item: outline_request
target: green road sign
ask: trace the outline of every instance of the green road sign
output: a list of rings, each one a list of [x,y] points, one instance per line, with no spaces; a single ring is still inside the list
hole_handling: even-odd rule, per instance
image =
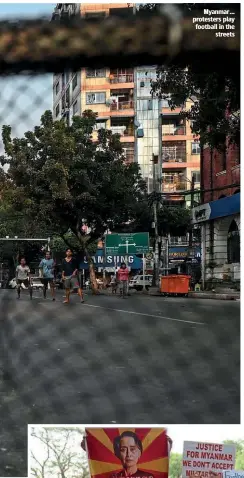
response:
[[[134,233],[130,234],[109,234],[105,236],[105,249],[106,255],[110,255],[137,254],[143,254],[149,252],[149,233]]]

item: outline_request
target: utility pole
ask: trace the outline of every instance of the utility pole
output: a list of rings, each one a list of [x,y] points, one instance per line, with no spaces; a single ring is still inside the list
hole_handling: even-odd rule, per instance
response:
[[[193,174],[191,184],[191,211],[194,207],[194,198],[195,182],[195,178]],[[192,248],[193,244],[193,226],[191,226],[189,234],[189,247]]]
[[[154,286],[158,286],[159,272],[159,245],[158,224],[158,206],[156,198],[154,198],[153,205],[154,226],[155,232],[155,236],[154,257],[154,276],[153,280]],[[158,189],[157,184],[156,169],[158,166],[158,156],[153,154],[152,156],[153,168],[153,187],[154,193],[158,192],[157,189]]]

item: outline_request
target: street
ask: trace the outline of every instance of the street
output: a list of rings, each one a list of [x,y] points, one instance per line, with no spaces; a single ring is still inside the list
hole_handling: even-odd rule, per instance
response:
[[[4,367],[11,371],[11,380],[1,381],[0,388],[1,398],[2,434],[1,438],[2,448],[13,449],[18,445],[16,459],[11,458],[13,463],[20,463],[20,457],[25,447],[26,423],[39,423],[53,424],[66,423],[101,423],[121,423],[216,424],[239,423],[239,391],[239,336],[240,302],[201,299],[134,296],[124,299],[110,295],[93,296],[86,295],[86,304],[79,304],[77,296],[71,296],[72,302],[67,306],[62,304],[62,291],[58,292],[57,301],[43,300],[40,292],[35,292],[32,303],[25,292],[17,302],[15,291],[1,291],[0,297],[3,311],[2,328],[5,354]],[[18,468],[14,474],[26,475]]]

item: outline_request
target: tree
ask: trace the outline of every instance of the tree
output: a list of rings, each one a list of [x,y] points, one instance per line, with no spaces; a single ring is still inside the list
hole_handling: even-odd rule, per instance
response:
[[[182,473],[182,455],[178,453],[172,453],[172,451],[170,455],[169,466],[169,478],[180,478]]]
[[[190,109],[183,108],[181,115],[191,122],[192,132],[200,136],[202,144],[209,144],[211,148],[225,149],[226,141],[228,137],[228,143],[234,143],[239,145],[240,139],[240,98],[239,87],[231,75],[228,75],[228,68],[224,76],[222,72],[214,71],[211,73],[202,71],[197,69],[196,65],[189,65],[185,69],[175,66],[163,66],[157,69],[157,77],[156,81],[152,82],[152,91],[158,98],[169,98],[169,106],[173,109],[180,105],[184,105],[189,98],[192,102]]]
[[[41,119],[41,126],[34,128],[34,132],[28,131],[23,138],[11,138],[11,127],[3,126],[2,135],[5,153],[0,159],[2,165],[10,164],[6,177],[14,186],[11,202],[13,207],[17,207],[30,217],[34,217],[40,222],[45,224],[47,229],[52,227],[65,241],[69,245],[66,234],[70,232],[79,245],[80,251],[86,255],[89,265],[91,281],[95,290],[97,289],[93,264],[88,247],[102,237],[107,230],[115,231],[123,224],[129,223],[135,220],[140,202],[145,200],[146,196],[145,184],[141,176],[138,164],[125,165],[123,151],[119,135],[113,135],[109,130],[99,130],[97,142],[92,141],[92,134],[96,119],[96,115],[90,111],[85,111],[81,117],[74,117],[72,125],[68,127],[63,120],[54,121],[51,112],[47,110]],[[85,234],[82,229],[84,222],[90,229],[89,235]]]
[[[37,478],[46,478],[52,474],[59,476],[62,478],[89,478],[89,474],[87,462],[82,452],[73,451],[75,446],[79,444],[80,438],[80,431],[77,429],[64,427],[58,428],[43,428],[39,429],[32,428],[31,436],[35,439],[41,453],[37,453],[33,444],[35,443],[32,439],[31,456],[31,471],[33,476]]]
[[[219,149],[225,152],[226,144],[235,143],[238,147],[240,143],[240,62],[237,55],[232,55],[233,62],[231,65],[224,60],[213,63],[209,61],[199,63],[195,55],[194,59],[187,64],[179,65],[176,58],[169,66],[163,65],[157,68],[157,79],[152,82],[152,93],[159,98],[169,98],[169,104],[172,109],[185,104],[186,100],[192,100],[192,107],[187,111],[184,107],[181,115],[192,122],[192,132],[200,136],[201,144],[210,144],[210,147]],[[177,5],[184,16],[189,16],[196,11],[203,11],[204,8],[208,8],[209,4],[186,4]],[[157,11],[160,6],[156,4],[147,4],[141,7],[144,12],[148,9]],[[236,11],[236,22],[240,14],[240,9],[237,4],[234,6]],[[211,4],[211,8],[215,9],[215,4]],[[220,7],[216,5],[217,10]]]
[[[229,440],[225,440],[224,443],[227,444],[234,444],[236,447],[236,456],[235,469],[238,470],[244,470],[244,440],[239,440],[235,441]]]
[[[0,237],[5,238],[8,236],[12,238],[16,237],[27,237],[31,238],[44,237],[48,237],[54,233],[51,229],[47,230],[45,224],[40,222],[35,216],[30,217],[26,213],[26,211],[18,212],[18,210],[13,204],[13,200],[15,192],[14,185],[1,176],[0,181],[1,198],[0,205]],[[29,241],[22,242],[18,241],[0,241],[0,262],[7,262],[11,273],[14,272],[18,261],[21,255],[25,256],[29,264],[32,263],[40,252],[43,243],[40,243]]]

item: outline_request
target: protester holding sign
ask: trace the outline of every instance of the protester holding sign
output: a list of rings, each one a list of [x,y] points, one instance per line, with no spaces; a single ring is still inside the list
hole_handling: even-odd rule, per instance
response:
[[[127,477],[140,478],[168,478],[168,458],[169,452],[172,446],[172,442],[167,435],[165,429],[154,428],[116,429],[93,429],[86,429],[86,435],[81,444],[82,449],[87,451],[89,463],[91,478],[96,478],[96,474],[101,478],[123,478]]]

